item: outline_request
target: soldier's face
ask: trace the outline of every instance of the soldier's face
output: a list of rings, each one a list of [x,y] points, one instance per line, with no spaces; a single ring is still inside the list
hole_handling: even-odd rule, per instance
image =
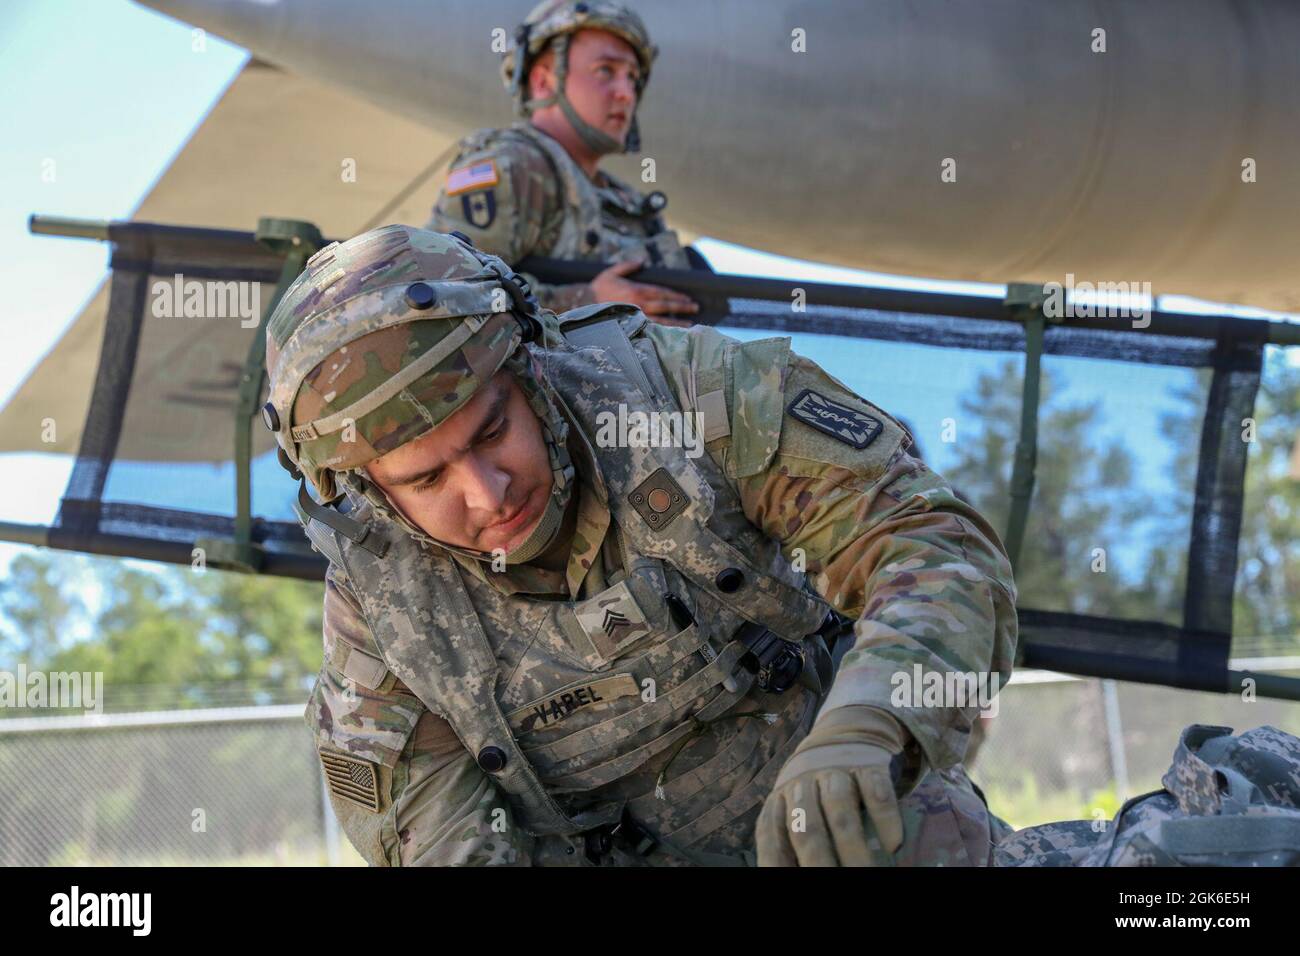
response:
[[[480,389],[467,403],[430,432],[366,465],[367,474],[409,520],[439,542],[486,552],[499,548],[506,550],[525,540],[541,519],[553,481],[541,424],[511,374],[501,369],[486,388]]]
[[[608,32],[592,29],[580,31],[570,39],[568,73],[565,83],[566,94],[578,114],[585,121],[620,142],[624,140],[631,124],[637,101],[636,89],[640,73],[639,63],[632,47],[624,40]],[[555,83],[553,69],[547,83]]]

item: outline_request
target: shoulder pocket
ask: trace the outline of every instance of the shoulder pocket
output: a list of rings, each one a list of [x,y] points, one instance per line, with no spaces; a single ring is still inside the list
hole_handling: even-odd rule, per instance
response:
[[[730,397],[730,419],[731,449],[729,460],[733,477],[745,477],[759,472],[766,468],[777,450],[782,428],[783,389],[789,368],[791,337],[781,336],[741,343],[729,348],[724,356],[726,390]]]
[[[318,750],[335,750],[350,756],[392,768],[396,765],[424,709],[423,704],[414,695],[395,690],[383,695],[345,677],[327,665],[322,668],[310,697],[306,717],[313,732]]]

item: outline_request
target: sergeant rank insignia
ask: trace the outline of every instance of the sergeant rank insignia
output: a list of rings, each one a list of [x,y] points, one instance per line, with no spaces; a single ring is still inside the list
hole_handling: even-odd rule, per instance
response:
[[[572,606],[578,623],[602,658],[609,661],[623,648],[649,634],[652,629],[632,594],[627,582],[623,580],[594,596]]]
[[[883,423],[879,420],[826,397],[806,387],[787,408],[789,414],[808,425],[858,449],[866,448],[883,431]]]

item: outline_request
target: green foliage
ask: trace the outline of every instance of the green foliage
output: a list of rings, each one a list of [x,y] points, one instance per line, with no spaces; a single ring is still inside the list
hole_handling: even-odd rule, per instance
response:
[[[1167,489],[1157,496],[1136,482],[1133,452],[1120,441],[1101,439],[1102,412],[1098,403],[1063,404],[1049,373],[1043,371],[1036,481],[1017,579],[1022,606],[1181,624],[1187,568],[1188,543],[1209,372],[1198,369],[1193,380],[1171,390],[1174,410],[1162,413],[1158,429],[1172,452]],[[1300,437],[1300,367],[1288,363],[1284,349],[1269,348],[1255,412],[1256,436],[1250,445],[1234,607],[1234,632],[1248,639],[1244,653],[1297,653],[1300,625],[1300,485],[1293,462]],[[979,377],[974,392],[963,402],[963,412],[978,425],[979,433],[961,448],[959,462],[944,471],[953,485],[977,504],[998,530],[1006,527],[1011,469],[1019,431],[1022,378],[1019,359]],[[1127,547],[1132,554],[1137,541],[1138,567],[1121,568],[1115,557]],[[1096,548],[1107,551],[1107,573],[1092,571]]]
[[[1180,588],[1134,590],[1137,582],[1114,567],[1117,551],[1132,540],[1133,529],[1156,510],[1151,493],[1134,482],[1133,454],[1119,440],[1099,440],[1102,407],[1097,402],[1067,405],[1058,397],[1052,376],[1045,369],[1042,376],[1036,479],[1017,578],[1021,604],[1027,607],[1111,616],[1177,620],[1181,602]],[[946,477],[987,516],[996,529],[1005,529],[1009,512],[1009,483],[1019,431],[1022,378],[1019,361],[1008,361],[995,373],[981,374],[973,394],[963,400],[964,415],[978,424],[979,434],[960,449],[958,464],[945,470]],[[1097,548],[1107,554],[1107,572],[1093,571]]]
[[[1017,829],[1052,822],[1068,820],[1112,820],[1123,802],[1112,785],[1102,789],[1085,791],[1071,788],[1044,792],[1034,774],[1025,769],[1018,784],[983,787],[991,811]]]
[[[0,589],[0,609],[5,645],[13,647],[30,670],[103,672],[106,708],[125,711],[154,706],[187,707],[302,699],[307,682],[320,666],[322,585],[275,578],[155,566],[53,553],[22,554],[12,562],[10,579]]]
[[[1249,449],[1244,510],[1234,611],[1234,633],[1251,638],[1250,653],[1295,652],[1300,629],[1300,456],[1300,381],[1300,367],[1286,363],[1286,350],[1274,348],[1266,351],[1266,367],[1255,409],[1256,439]]]
[[[22,553],[11,562],[8,578],[0,582],[0,607],[8,620],[0,624],[0,635],[8,652],[29,662],[48,659],[57,649],[62,637],[68,633],[73,621],[86,610],[71,580],[79,562],[71,556],[56,561],[50,552]]]

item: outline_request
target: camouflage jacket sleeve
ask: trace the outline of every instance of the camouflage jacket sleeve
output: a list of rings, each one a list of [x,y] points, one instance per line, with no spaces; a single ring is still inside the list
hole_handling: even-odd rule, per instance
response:
[[[561,187],[547,156],[519,136],[498,136],[483,148],[464,152],[452,162],[426,228],[441,232],[459,231],[470,237],[476,247],[500,257],[513,266],[528,255],[547,255],[558,237],[565,213],[560,193]],[[529,274],[528,279],[541,307],[560,313],[595,301],[588,283],[557,285],[542,284]]]
[[[315,737],[334,812],[352,844],[369,864],[379,866],[460,865],[528,865],[532,839],[514,824],[509,806],[442,717],[428,710],[383,664],[355,598],[348,591],[345,577],[333,566],[327,575],[324,614],[325,659],[305,714]]]
[[[899,690],[950,672],[986,674],[994,692],[1011,674],[1017,636],[1015,589],[1009,564],[998,535],[975,509],[958,499],[944,479],[906,451],[911,439],[901,425],[807,359],[790,351],[788,336],[741,343],[704,326],[681,329],[650,324],[645,327],[684,408],[697,409],[699,396],[721,389],[729,434],[712,438],[704,446],[734,482],[749,520],[782,544],[783,555],[807,571],[817,592],[842,613],[856,619],[854,644],[844,658],[822,711],[859,703],[886,709],[910,730],[933,767],[943,768],[962,761],[979,700],[915,706],[920,694],[900,702]],[[810,425],[805,389],[878,423],[845,440]]]

